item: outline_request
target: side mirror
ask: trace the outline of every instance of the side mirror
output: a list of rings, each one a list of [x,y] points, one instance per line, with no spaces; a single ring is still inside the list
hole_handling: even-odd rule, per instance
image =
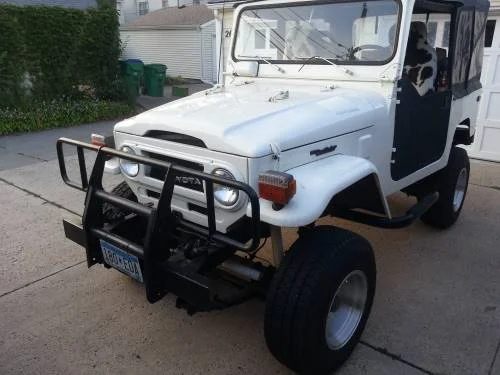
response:
[[[239,61],[233,64],[233,74],[238,76],[251,77],[256,77],[258,74],[259,67],[259,63],[256,61]]]

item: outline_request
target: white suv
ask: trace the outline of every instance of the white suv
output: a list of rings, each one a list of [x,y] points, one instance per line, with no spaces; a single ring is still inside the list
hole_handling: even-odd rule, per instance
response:
[[[154,302],[170,291],[178,296],[179,305],[190,312],[226,307],[259,295],[266,295],[265,333],[267,345],[278,360],[299,373],[327,374],[344,363],[359,339],[369,315],[375,291],[376,269],[371,245],[358,235],[338,227],[313,225],[318,218],[329,215],[384,228],[402,228],[419,218],[437,228],[448,228],[458,219],[467,191],[470,164],[465,150],[456,145],[472,143],[479,100],[484,31],[489,3],[483,0],[449,0],[299,1],[268,0],[245,3],[235,10],[231,52],[222,85],[159,107],[118,123],[110,140],[95,136],[92,144],[65,139],[57,142],[61,173],[66,184],[88,191],[83,218],[63,221],[67,236],[86,248],[89,267],[97,262],[119,270],[145,283],[148,301]],[[418,198],[418,203],[402,216],[394,217],[386,197],[401,190]],[[77,146],[82,184],[68,180],[62,144]],[[440,45],[427,33],[426,21],[435,14],[454,25]],[[253,260],[266,238],[271,237],[274,262],[267,266]],[[105,172],[121,173],[125,180],[110,193],[102,189],[102,177]],[[297,227],[299,236],[289,250],[283,251],[282,227]],[[97,151],[97,158],[89,180],[85,170],[84,149]]]

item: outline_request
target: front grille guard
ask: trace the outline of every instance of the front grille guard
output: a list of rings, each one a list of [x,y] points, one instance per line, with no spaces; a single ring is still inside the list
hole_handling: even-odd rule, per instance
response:
[[[82,219],[83,234],[88,266],[103,262],[99,244],[100,239],[107,241],[134,255],[143,260],[143,273],[148,301],[153,302],[162,297],[162,288],[159,281],[158,268],[161,249],[170,248],[173,229],[181,227],[205,238],[249,253],[258,248],[260,240],[260,210],[258,197],[254,190],[246,184],[226,179],[164,161],[127,153],[103,146],[99,146],[75,140],[60,138],[57,142],[57,150],[60,172],[63,180],[67,185],[86,192],[85,207]],[[105,163],[111,156],[150,166],[165,168],[166,173],[161,194],[156,208],[143,205],[107,192],[103,189],[102,181]],[[214,201],[214,183],[237,189],[247,195],[251,206],[252,215],[250,219],[251,239],[246,244],[216,230],[216,223]],[[192,175],[205,181],[205,190],[208,226],[206,227],[195,224],[173,214],[171,208],[171,202],[175,184],[175,178],[179,173]],[[142,246],[105,229],[104,225],[102,205],[107,202],[147,219],[147,228],[144,242]],[[76,147],[81,181],[80,185],[68,177],[63,148],[64,144]],[[87,174],[84,150],[97,152],[96,159],[89,179]]]

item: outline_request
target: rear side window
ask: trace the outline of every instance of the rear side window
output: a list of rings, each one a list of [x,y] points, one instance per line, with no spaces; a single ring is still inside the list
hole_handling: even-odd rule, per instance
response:
[[[474,28],[471,61],[468,78],[468,89],[471,88],[479,83],[482,68],[483,58],[485,39],[485,33],[487,18],[487,13],[483,11],[476,10],[474,22]]]
[[[453,55],[452,88],[453,94],[459,98],[464,96],[480,88],[481,86],[480,79],[483,60],[484,45],[491,45],[495,24],[488,23],[487,18],[487,9],[480,9],[466,8],[459,11],[455,27],[455,49]],[[488,28],[490,29],[487,37],[485,33]]]
[[[474,23],[474,9],[465,9],[460,12],[457,22],[456,29],[457,30],[453,63],[453,70],[452,74],[453,90],[455,94],[459,97],[466,95],[465,89],[468,76],[468,70],[471,54],[471,38],[473,33]]]

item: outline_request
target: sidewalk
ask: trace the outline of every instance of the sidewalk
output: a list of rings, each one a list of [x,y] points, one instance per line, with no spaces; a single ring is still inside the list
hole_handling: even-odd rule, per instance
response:
[[[111,135],[116,121],[105,121],[101,122],[70,127],[53,129],[39,132],[17,134],[0,137],[0,171],[11,169],[46,161],[52,160],[57,157],[55,148],[56,140],[61,137],[71,138],[86,141],[90,141],[90,134],[95,133],[106,135]],[[172,86],[165,86],[165,97],[153,97],[141,95],[137,99],[137,104],[145,110],[148,110],[180,98],[172,95]],[[187,88],[189,95],[212,87],[212,85],[203,83],[190,83],[181,85],[175,85],[176,87]],[[76,151],[72,149],[67,151],[69,156]]]
[[[36,132],[28,133],[21,133],[0,137],[0,171],[52,160],[57,158],[56,147],[56,143],[57,139],[63,137],[75,139],[83,141],[90,141],[90,134],[95,133],[107,135],[111,135],[113,130],[114,124],[118,121],[105,121],[94,123],[64,128],[59,128]],[[65,151],[68,156],[76,153],[76,149],[72,148]]]

